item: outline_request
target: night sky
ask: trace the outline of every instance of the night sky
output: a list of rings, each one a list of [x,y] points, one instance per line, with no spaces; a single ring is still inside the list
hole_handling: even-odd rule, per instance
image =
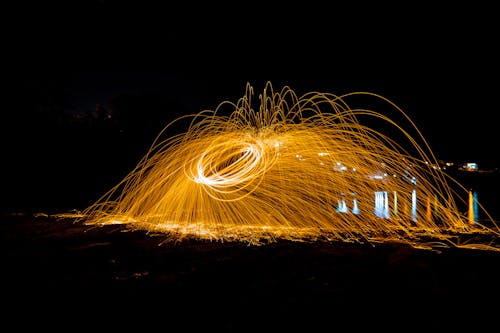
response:
[[[452,7],[405,3],[398,6],[370,5],[354,2],[341,6],[328,3],[295,7],[288,3],[276,8],[250,3],[226,7],[210,3],[202,7],[192,4],[164,7],[145,1],[111,1],[101,0],[52,5],[43,4],[12,9],[10,25],[14,32],[7,37],[9,58],[6,64],[9,96],[2,129],[2,144],[12,157],[5,170],[27,188],[48,172],[54,180],[64,168],[64,184],[76,177],[67,170],[88,171],[85,180],[100,173],[99,186],[89,187],[88,192],[98,192],[120,177],[133,162],[115,173],[115,179],[107,177],[117,168],[109,166],[105,173],[90,162],[77,168],[78,156],[91,161],[92,152],[81,140],[75,145],[64,134],[64,120],[46,115],[52,111],[82,113],[93,110],[99,102],[107,109],[116,95],[129,112],[128,121],[140,135],[135,148],[140,151],[164,123],[183,113],[212,109],[225,100],[237,101],[244,93],[246,82],[253,84],[257,95],[268,80],[277,88],[287,85],[300,94],[313,90],[338,94],[356,91],[366,91],[380,94],[397,104],[415,121],[440,159],[478,162],[483,165],[498,166],[500,162],[496,147],[498,143],[497,101],[499,69],[497,43],[498,21],[492,8],[467,4]],[[57,170],[53,171],[54,156],[70,149],[75,153]],[[24,190],[17,190],[11,201],[19,200]],[[37,187],[45,189],[52,181],[46,180]],[[31,197],[37,197],[40,191],[31,190]],[[103,152],[96,160],[106,161]],[[131,154],[129,161],[135,161],[137,155]]]

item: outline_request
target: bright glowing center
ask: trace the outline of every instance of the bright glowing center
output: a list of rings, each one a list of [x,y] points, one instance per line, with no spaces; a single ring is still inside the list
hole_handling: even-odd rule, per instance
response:
[[[251,143],[241,143],[242,147],[236,148],[225,145],[217,145],[202,154],[196,164],[196,175],[193,181],[206,185],[221,188],[232,187],[241,183],[245,183],[255,178],[256,173],[256,169],[262,161],[264,146]]]

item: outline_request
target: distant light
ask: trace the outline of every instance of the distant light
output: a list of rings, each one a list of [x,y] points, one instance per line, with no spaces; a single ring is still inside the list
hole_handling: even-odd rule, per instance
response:
[[[467,162],[469,163],[465,163],[462,167],[464,168],[462,169],[471,170],[478,170],[478,164],[473,162]]]

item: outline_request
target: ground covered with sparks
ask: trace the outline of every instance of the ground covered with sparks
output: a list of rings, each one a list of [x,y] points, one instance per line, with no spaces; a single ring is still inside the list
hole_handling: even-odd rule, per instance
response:
[[[482,251],[453,247],[438,248],[434,250],[417,249],[405,243],[387,242],[376,244],[338,241],[301,241],[277,240],[265,246],[253,246],[240,242],[216,242],[193,238],[165,243],[163,233],[150,233],[145,230],[132,230],[125,225],[87,225],[78,223],[72,218],[40,214],[2,215],[0,225],[2,300],[5,306],[1,316],[3,325],[22,329],[34,326],[54,332],[66,332],[70,329],[85,330],[153,330],[164,324],[175,331],[214,330],[221,332],[290,331],[322,331],[330,325],[343,330],[354,328],[368,330],[400,331],[403,324],[424,331],[444,331],[457,328],[489,329],[496,324],[497,310],[495,303],[500,297],[498,285],[500,257],[497,251]],[[492,241],[485,238],[480,242]]]
[[[96,202],[80,213],[82,222],[95,225],[128,224],[131,228],[163,233],[171,239],[196,238],[217,241],[236,241],[258,244],[280,240],[307,240],[319,238],[349,242],[376,243],[387,241],[402,241],[416,247],[430,247],[426,239],[433,239],[432,246],[465,246],[494,249],[490,243],[456,242],[456,235],[480,234],[499,235],[499,229],[492,218],[480,225],[458,208],[457,200],[467,200],[466,189],[438,168],[435,156],[419,130],[400,108],[382,96],[365,92],[357,92],[339,96],[328,93],[312,92],[299,96],[288,86],[276,92],[269,82],[259,97],[256,109],[253,89],[248,83],[245,95],[235,103],[224,101],[215,109],[181,117],[165,127],[143,158],[129,175]],[[187,131],[167,137],[168,130],[184,122],[188,124]],[[374,110],[366,105],[377,105],[381,110]]]

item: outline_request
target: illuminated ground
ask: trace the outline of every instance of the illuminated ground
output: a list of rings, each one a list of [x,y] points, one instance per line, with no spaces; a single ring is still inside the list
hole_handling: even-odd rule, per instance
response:
[[[59,219],[28,215],[3,215],[1,224],[3,303],[8,305],[2,314],[4,322],[23,326],[34,322],[40,328],[65,331],[69,328],[116,329],[138,327],[149,329],[164,325],[166,329],[216,329],[220,331],[258,331],[300,328],[316,330],[325,326],[387,329],[405,323],[415,328],[445,329],[470,324],[477,328],[490,325],[500,294],[498,287],[500,256],[498,252],[444,247],[440,252],[413,248],[405,244],[382,243],[375,246],[340,242],[296,242],[280,241],[263,246],[250,246],[245,243],[225,243],[189,240],[159,245],[164,234],[145,236],[145,231],[132,231],[121,225],[91,227],[76,223],[71,219]]]

